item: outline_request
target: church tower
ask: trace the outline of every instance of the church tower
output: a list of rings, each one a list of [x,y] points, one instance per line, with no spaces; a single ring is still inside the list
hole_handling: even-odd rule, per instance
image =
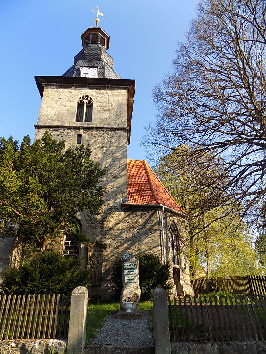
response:
[[[38,121],[36,125],[35,140],[40,138],[48,130],[55,139],[65,141],[66,147],[74,147],[81,144],[89,145],[92,153],[91,158],[100,163],[101,168],[105,168],[106,172],[101,183],[104,188],[104,204],[100,216],[92,216],[85,212],[81,217],[82,227],[82,233],[88,236],[92,245],[97,242],[96,251],[100,253],[100,258],[103,251],[98,249],[100,244],[105,246],[106,232],[106,221],[111,214],[120,210],[122,200],[127,200],[127,146],[130,142],[131,122],[135,89],[135,81],[120,78],[113,68],[113,60],[107,52],[110,44],[110,38],[100,27],[88,28],[81,36],[83,49],[74,58],[74,64],[61,76],[36,76],[35,80],[42,99]],[[89,262],[90,250],[88,255],[84,249],[84,263]]]
[[[106,175],[103,182],[106,198],[105,202],[112,207],[116,207],[127,194],[127,178],[126,174],[127,164],[127,145],[130,141],[131,121],[135,88],[134,80],[120,79],[119,75],[113,70],[113,60],[107,52],[110,41],[109,37],[100,27],[93,27],[86,30],[81,36],[83,49],[74,57],[74,65],[67,70],[62,76],[37,76],[35,79],[42,99],[38,122],[35,126],[36,130],[35,139],[40,138],[47,129],[57,140],[65,140],[66,147],[89,144],[92,152],[92,158],[100,163],[101,167],[106,169]]]

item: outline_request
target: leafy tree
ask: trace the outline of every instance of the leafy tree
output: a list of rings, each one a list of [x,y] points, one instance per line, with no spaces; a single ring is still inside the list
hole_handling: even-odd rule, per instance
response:
[[[86,270],[81,270],[79,262],[77,259],[70,257],[65,257],[52,251],[45,251],[35,255],[32,259],[26,261],[18,267],[10,267],[6,270],[3,282],[1,286],[4,293],[11,294],[31,294],[56,293],[67,294],[71,293],[74,288],[81,285],[87,286],[90,281],[90,273]]]
[[[161,149],[164,155],[182,143],[190,145],[196,155],[210,151],[223,158],[223,162],[228,176],[227,186],[231,193],[235,192],[235,197],[239,201],[245,201],[242,212],[247,212],[253,206],[260,206],[265,194],[265,167],[266,133],[265,108],[266,96],[265,68],[266,30],[265,1],[257,0],[203,0],[199,5],[197,18],[193,21],[185,42],[178,45],[173,74],[166,78],[162,84],[155,88],[154,98],[159,110],[159,114],[156,126],[146,140]]]
[[[265,270],[266,264],[266,233],[261,233],[257,238],[255,243],[256,249],[259,259],[259,260],[261,264],[264,268]]]
[[[172,153],[162,158],[160,163],[157,169],[157,173],[170,192],[180,205],[188,214],[188,220],[187,225],[189,240],[188,244],[191,272],[192,276],[195,277],[205,268],[208,276],[242,275],[257,272],[256,255],[252,247],[250,236],[248,234],[246,225],[240,217],[240,205],[231,197],[226,188],[228,177],[224,170],[220,160],[216,158],[210,153],[195,155],[193,150],[187,146],[181,145]]]
[[[252,244],[252,238],[247,229],[247,226],[236,212],[230,208],[221,207],[213,210],[207,213],[206,218],[210,225],[204,234],[203,240],[198,237],[196,243],[199,250],[203,250],[207,243],[209,259],[209,275],[212,277],[243,276],[253,274],[261,274],[262,269],[258,266],[256,253]],[[225,216],[219,219],[219,213],[225,214],[225,210],[227,212]],[[206,262],[203,258],[202,261],[207,263],[208,260],[206,256]],[[216,221],[211,223],[214,219]]]
[[[142,301],[151,300],[153,295],[153,290],[158,287],[168,290],[171,288],[168,283],[168,280],[170,275],[169,264],[161,264],[159,257],[155,255],[151,254],[144,254],[139,256],[140,267],[140,271],[139,278],[140,276],[141,297]]]
[[[260,263],[264,269],[265,271],[266,263],[266,201],[263,205],[262,211],[261,220],[259,231],[260,232],[258,237],[257,237],[255,245],[258,256]]]
[[[0,138],[0,208],[1,232],[6,235],[16,232],[17,240],[25,246],[29,245],[43,251],[46,246],[65,234],[74,237],[80,237],[80,222],[77,214],[87,209],[96,214],[102,204],[102,188],[98,186],[99,178],[104,174],[98,164],[90,160],[90,149],[82,147],[65,149],[65,142],[57,142],[47,133],[40,139],[31,144],[29,137],[25,137],[20,147],[12,138],[7,139]]]

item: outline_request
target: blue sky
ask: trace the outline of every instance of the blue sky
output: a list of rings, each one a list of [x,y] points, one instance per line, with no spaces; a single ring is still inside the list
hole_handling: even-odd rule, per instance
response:
[[[133,1],[121,0],[101,0],[97,1],[81,0],[47,0],[43,1],[33,0],[0,0],[0,43],[1,47],[0,64],[0,136],[8,137],[11,135],[19,141],[28,133],[34,139],[34,126],[37,122],[41,100],[34,79],[35,75],[60,76],[73,64],[73,58],[81,49],[80,35],[89,27],[94,26],[95,15],[90,11],[98,5],[104,15],[101,19],[100,27],[111,36],[109,54],[114,58],[114,68],[123,79],[136,79],[136,90],[132,124],[131,144],[128,149],[128,157],[135,159],[146,159],[144,146],[141,146],[141,140],[145,134],[145,127],[155,122],[156,112],[152,97],[154,86],[162,81],[165,76],[171,71],[177,42],[183,40],[191,21],[196,14],[196,8],[199,0],[137,0]]]

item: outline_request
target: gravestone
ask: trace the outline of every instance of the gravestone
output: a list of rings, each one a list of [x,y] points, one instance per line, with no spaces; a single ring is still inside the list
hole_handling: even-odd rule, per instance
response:
[[[139,263],[138,259],[131,254],[127,252],[122,258],[122,275],[123,287],[120,300],[120,308],[123,312],[128,310],[127,305],[128,302],[132,303],[132,307],[130,312],[137,312],[141,293],[141,290],[139,284]]]

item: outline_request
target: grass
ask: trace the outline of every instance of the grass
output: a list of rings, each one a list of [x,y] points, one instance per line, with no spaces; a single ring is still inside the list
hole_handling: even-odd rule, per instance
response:
[[[118,303],[89,303],[88,309],[87,320],[87,327],[86,346],[90,345],[93,338],[97,336],[98,331],[102,326],[107,315],[108,315],[112,312],[115,312],[119,310],[120,304]],[[139,309],[142,311],[151,311],[152,309],[152,302],[143,302],[139,304]]]
[[[140,302],[139,307],[140,310],[143,311],[152,311],[153,307],[153,302],[151,301],[146,301],[144,302]]]

